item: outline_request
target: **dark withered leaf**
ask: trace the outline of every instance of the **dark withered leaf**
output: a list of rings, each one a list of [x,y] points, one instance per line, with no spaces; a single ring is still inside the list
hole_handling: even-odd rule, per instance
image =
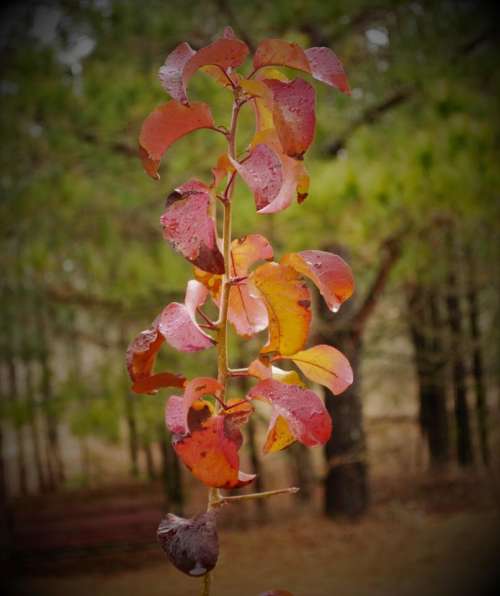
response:
[[[182,518],[170,513],[162,520],[158,528],[157,537],[170,562],[179,570],[193,577],[199,577],[204,575],[214,568],[217,562],[219,549],[218,536],[216,526],[216,511],[211,510],[190,519]]]

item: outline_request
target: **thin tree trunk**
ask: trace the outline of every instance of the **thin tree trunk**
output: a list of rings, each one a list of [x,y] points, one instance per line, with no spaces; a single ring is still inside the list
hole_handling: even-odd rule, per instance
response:
[[[166,498],[166,504],[169,510],[179,515],[183,515],[184,505],[184,495],[182,477],[182,473],[179,461],[174,451],[170,441],[170,437],[163,423],[161,423],[158,428],[162,457],[163,484]]]
[[[256,439],[256,422],[254,416],[251,416],[246,425],[246,440],[250,454],[250,457],[252,465],[252,470],[256,477],[254,482],[255,492],[263,492],[265,488],[262,465],[259,457]],[[266,499],[255,499],[254,502],[260,518],[262,520],[267,519],[267,506]]]
[[[407,297],[410,332],[415,354],[415,362],[417,371],[419,402],[419,419],[421,430],[429,449],[431,467],[441,468],[449,462],[449,440],[445,385],[443,381],[443,355],[440,335],[442,324],[434,291],[426,288],[420,284],[408,289]]]
[[[314,482],[314,471],[312,459],[310,451],[307,447],[300,443],[295,443],[287,450],[290,457],[293,469],[293,475],[294,477],[293,484],[300,487],[300,491],[296,494],[298,500],[303,503],[308,503],[313,496]]]
[[[147,474],[150,481],[154,481],[157,476],[154,461],[153,453],[151,443],[146,439],[145,439],[142,446],[145,459],[146,467]]]
[[[488,423],[488,410],[486,398],[486,389],[484,377],[484,370],[481,346],[481,334],[479,322],[478,291],[474,264],[472,260],[472,256],[469,252],[468,257],[468,268],[469,278],[467,298],[469,309],[469,323],[472,342],[472,371],[474,382],[476,398],[476,409],[479,434],[479,438],[482,461],[488,467],[490,463],[491,455],[489,442]]]
[[[448,290],[446,299],[448,314],[448,321],[450,332],[450,354],[452,366],[453,392],[454,391],[458,462],[462,466],[467,466],[473,464],[474,456],[471,434],[469,410],[467,400],[466,375],[466,368],[464,359],[465,349],[465,342],[463,334],[462,315],[459,295],[459,288],[455,270],[456,265],[453,234],[450,230],[448,238],[449,261],[448,282]]]
[[[139,451],[138,432],[135,405],[135,398],[127,389],[125,396],[125,413],[128,432],[129,443],[130,471],[131,476],[136,478],[139,474]]]

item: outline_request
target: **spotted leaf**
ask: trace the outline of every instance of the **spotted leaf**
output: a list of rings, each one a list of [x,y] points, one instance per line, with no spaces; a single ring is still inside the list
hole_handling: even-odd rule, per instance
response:
[[[191,180],[175,190],[167,199],[165,212],[160,219],[165,239],[170,242],[174,249],[202,270],[220,274],[224,272],[224,261],[216,240],[215,222],[209,214],[210,197],[208,187],[199,181]]]
[[[285,384],[275,380],[269,379],[260,382],[250,390],[247,397],[251,399],[257,399],[265,401],[271,404],[273,412],[264,448],[265,452],[272,452],[282,449],[290,444],[292,440],[297,440],[307,446],[323,445],[329,439],[332,428],[331,419],[321,399],[313,392],[295,385]]]

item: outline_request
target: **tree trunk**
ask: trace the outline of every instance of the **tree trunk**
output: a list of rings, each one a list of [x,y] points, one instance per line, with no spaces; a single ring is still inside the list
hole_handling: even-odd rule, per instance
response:
[[[256,476],[254,483],[255,492],[263,492],[265,488],[262,465],[259,457],[258,450],[255,438],[256,430],[256,424],[254,416],[251,416],[246,425],[246,442],[249,449],[253,472]],[[266,499],[255,499],[254,502],[260,519],[263,520],[267,518],[267,506]]]
[[[434,292],[428,290],[420,284],[408,289],[407,298],[410,333],[414,349],[418,383],[419,407],[419,421],[422,433],[428,445],[431,467],[441,468],[449,462],[449,440],[445,385],[443,377],[443,355],[440,335],[442,324]]]
[[[310,451],[307,447],[300,443],[295,443],[287,450],[292,464],[293,476],[293,484],[299,487],[300,489],[296,496],[299,501],[306,504],[313,497],[314,485],[314,470]]]
[[[467,402],[466,369],[464,358],[465,351],[465,343],[463,334],[462,315],[459,297],[459,289],[455,269],[455,261],[454,240],[451,231],[448,238],[449,257],[448,290],[446,299],[448,314],[448,323],[450,331],[450,354],[452,366],[452,374],[455,408],[457,444],[457,455],[459,464],[463,466],[472,465],[474,458],[471,436],[469,411]]]
[[[157,478],[153,454],[151,443],[146,439],[144,439],[143,444],[143,451],[145,460],[148,479],[152,482]]]
[[[182,477],[182,472],[179,460],[171,444],[170,437],[163,423],[160,423],[158,427],[162,457],[163,483],[167,507],[170,511],[179,515],[183,515],[184,505],[184,495]]]
[[[478,291],[474,265],[471,254],[468,254],[468,267],[469,279],[467,297],[469,309],[469,324],[472,343],[472,372],[474,383],[476,398],[476,409],[479,434],[479,438],[482,461],[487,466],[489,466],[491,457],[488,428],[488,410],[486,398],[486,389],[484,377],[484,370],[481,346],[481,333],[479,323]]]

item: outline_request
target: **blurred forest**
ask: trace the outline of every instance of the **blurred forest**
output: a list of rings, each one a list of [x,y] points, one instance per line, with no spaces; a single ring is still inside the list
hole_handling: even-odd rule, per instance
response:
[[[223,151],[222,137],[203,130],[178,142],[163,161],[160,183],[145,176],[137,155],[137,138],[144,117],[167,98],[156,76],[169,50],[185,39],[195,48],[208,44],[228,25],[253,48],[265,37],[281,37],[306,47],[328,45],[342,58],[352,87],[350,98],[317,84],[318,119],[315,143],[306,161],[312,179],[308,201],[275,216],[256,215],[252,197],[242,183],[237,186],[234,237],[253,231],[270,236],[277,253],[318,247],[341,254],[351,263],[357,284],[356,296],[335,316],[318,308],[320,320],[313,339],[334,345],[347,354],[356,370],[356,382],[342,397],[325,396],[335,429],[325,451],[306,452],[298,446],[265,460],[255,446],[266,427],[265,413],[247,428],[244,469],[259,471],[258,488],[276,488],[278,481],[299,483],[302,501],[314,497],[327,515],[359,516],[368,509],[375,476],[404,478],[415,473],[482,475],[494,484],[499,461],[500,349],[500,228],[499,17],[490,4],[465,0],[244,1],[215,0],[62,0],[18,3],[3,10],[0,87],[2,144],[0,150],[1,302],[0,371],[0,496],[5,514],[23,496],[127,484],[161,487],[170,510],[189,509],[194,490],[173,454],[163,422],[164,396],[131,395],[123,357],[128,344],[169,301],[181,301],[192,268],[163,241],[159,221],[164,201],[171,189],[193,175],[207,180],[215,156]],[[189,356],[164,348],[158,367],[193,375],[214,374],[215,358],[211,351]],[[217,123],[227,125],[230,95],[201,72],[191,81],[191,96],[210,102]],[[258,348],[255,342],[244,346],[232,337],[233,364]],[[250,111],[243,119],[238,141],[242,148],[251,136]]]

